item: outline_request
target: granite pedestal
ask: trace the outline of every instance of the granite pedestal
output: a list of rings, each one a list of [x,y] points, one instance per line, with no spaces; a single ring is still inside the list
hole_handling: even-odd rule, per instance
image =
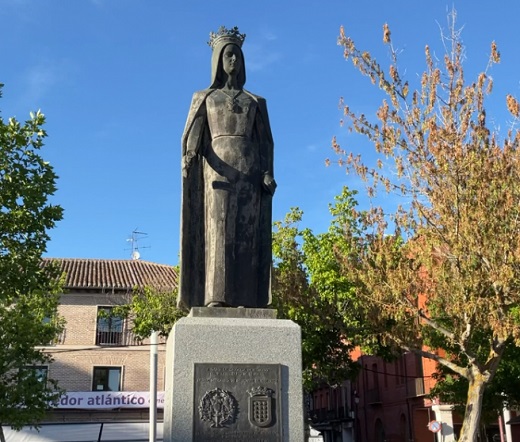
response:
[[[175,325],[168,340],[167,349],[164,425],[164,442],[205,442],[218,441],[271,442],[302,442],[304,438],[301,351],[301,328],[292,321],[275,319],[274,311],[266,309],[224,308],[199,308],[192,309],[190,316],[180,319]]]

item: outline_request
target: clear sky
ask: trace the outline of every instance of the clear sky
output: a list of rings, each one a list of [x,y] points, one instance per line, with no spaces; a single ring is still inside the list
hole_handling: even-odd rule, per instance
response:
[[[486,67],[491,40],[496,40],[503,62],[492,69],[495,85],[491,107],[500,123],[507,93],[520,97],[520,69],[518,21],[520,4],[517,0],[460,0],[457,4],[438,0],[355,1],[347,0],[223,0],[219,2],[201,0],[0,0],[0,82],[6,83],[0,105],[3,117],[28,118],[29,111],[41,109],[47,118],[48,137],[42,154],[53,164],[60,178],[54,201],[65,208],[64,218],[51,233],[47,256],[58,257],[128,259],[132,253],[129,239],[134,228],[149,235],[138,240],[142,260],[171,264],[178,262],[180,202],[180,141],[193,91],[209,87],[211,50],[206,44],[210,31],[216,31],[220,25],[239,27],[247,36],[243,47],[247,71],[247,89],[266,98],[275,142],[275,174],[278,186],[274,201],[273,219],[281,219],[292,205],[305,210],[304,225],[319,233],[329,226],[328,205],[344,184],[363,191],[360,181],[334,165],[326,169],[323,161],[332,154],[329,143],[336,134],[344,147],[355,152],[370,148],[352,140],[339,125],[338,99],[342,96],[352,109],[373,115],[382,96],[344,60],[336,43],[340,24],[359,46],[369,50],[383,61],[388,61],[388,48],[382,45],[382,25],[389,23],[394,45],[403,51],[401,66],[413,82],[424,68],[424,46],[428,43],[441,56],[440,27],[446,28],[447,9],[456,8],[466,47],[468,76]],[[361,206],[367,202],[359,195]]]

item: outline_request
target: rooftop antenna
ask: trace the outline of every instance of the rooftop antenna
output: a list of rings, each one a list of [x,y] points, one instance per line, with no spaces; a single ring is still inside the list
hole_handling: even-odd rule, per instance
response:
[[[134,260],[139,260],[141,255],[139,251],[140,248],[151,248],[148,246],[140,247],[138,246],[138,242],[139,240],[147,237],[148,235],[147,233],[138,231],[138,230],[137,226],[132,232],[130,237],[126,241],[131,243],[131,259]]]

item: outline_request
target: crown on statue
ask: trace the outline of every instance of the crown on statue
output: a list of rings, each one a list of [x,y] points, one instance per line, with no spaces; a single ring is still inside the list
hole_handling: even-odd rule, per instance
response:
[[[218,41],[219,42],[224,41],[229,44],[234,44],[238,46],[238,47],[242,47],[246,34],[241,34],[236,26],[231,29],[227,29],[225,26],[221,26],[216,33],[214,32],[210,32],[210,41],[209,39],[208,44],[213,50]]]

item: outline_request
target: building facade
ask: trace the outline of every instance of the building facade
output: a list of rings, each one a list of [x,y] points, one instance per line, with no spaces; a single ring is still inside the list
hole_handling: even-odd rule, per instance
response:
[[[170,292],[177,288],[177,273],[175,267],[136,260],[66,259],[59,259],[58,262],[65,275],[64,292],[61,296],[59,313],[66,321],[65,328],[59,339],[43,349],[53,355],[54,361],[47,366],[35,367],[45,376],[58,380],[60,387],[67,390],[59,405],[48,414],[48,422],[92,422],[122,420],[135,421],[148,420],[150,379],[150,346],[147,340],[140,342],[133,333],[130,320],[110,313],[114,306],[129,302],[134,291],[149,286]],[[158,366],[157,387],[160,392],[164,389],[165,340],[161,339],[158,346]],[[161,414],[162,406],[159,398],[158,405]]]
[[[429,423],[436,420],[435,406],[439,405],[427,397],[435,382],[432,375],[435,371],[435,363],[411,353],[404,353],[392,362],[387,362],[380,358],[372,356],[360,355],[358,361],[362,368],[354,385],[356,398],[355,423],[359,441],[390,442],[417,441],[435,441],[435,434],[428,427]]]
[[[352,442],[356,440],[355,415],[355,399],[353,386],[350,381],[345,381],[340,385],[331,386],[324,384],[307,396],[307,407],[310,427],[318,431],[322,442]]]
[[[340,386],[323,385],[312,393],[309,403],[311,425],[320,432],[323,442],[447,442],[456,441],[461,428],[461,417],[454,413],[451,405],[442,403],[437,399],[427,397],[435,384],[436,363],[432,360],[407,352],[390,362],[375,356],[365,355],[358,350],[352,356],[360,365],[360,371],[355,381],[346,381]],[[520,419],[519,412],[505,409],[502,416],[494,423],[488,424],[485,430],[488,441],[505,442],[520,442]]]

